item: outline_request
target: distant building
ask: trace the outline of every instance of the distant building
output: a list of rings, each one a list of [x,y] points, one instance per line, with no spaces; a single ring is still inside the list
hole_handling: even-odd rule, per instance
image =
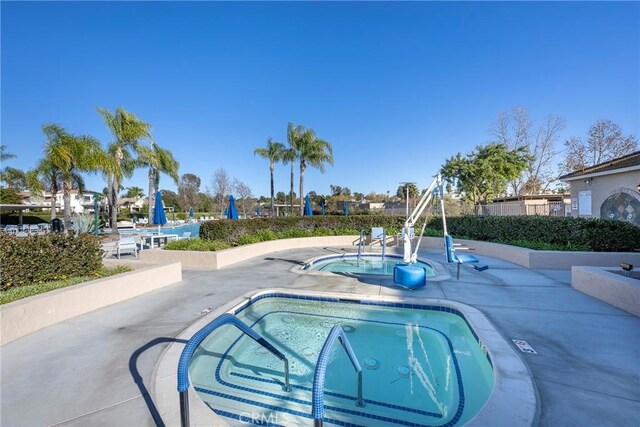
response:
[[[131,212],[141,212],[147,199],[141,198],[119,198],[118,201],[118,206],[121,208],[127,208]]]
[[[87,212],[93,212],[94,206],[94,192],[89,190],[85,190],[82,192],[75,189],[70,191],[70,202],[71,212],[74,213],[79,214]],[[17,193],[23,198],[23,205],[44,205],[51,206],[51,202],[52,196],[51,192],[46,191],[40,194],[27,191]],[[64,208],[64,193],[61,191],[56,194],[55,201],[55,205],[56,211],[62,211]],[[47,211],[51,209],[43,209]]]
[[[559,177],[559,179],[570,184],[571,195],[571,215],[577,217],[603,218],[627,221],[640,226],[640,150],[628,155]]]

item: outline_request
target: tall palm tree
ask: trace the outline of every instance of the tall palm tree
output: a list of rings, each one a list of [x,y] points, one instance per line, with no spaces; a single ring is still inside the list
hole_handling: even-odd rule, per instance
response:
[[[62,181],[64,208],[64,219],[65,229],[69,229],[71,225],[71,191],[75,185],[80,192],[84,187],[84,181],[79,172],[94,172],[106,168],[108,162],[107,157],[97,139],[88,135],[78,136],[70,134],[62,127],[56,124],[45,124],[42,129],[47,139],[43,152],[45,161],[50,163],[51,167],[57,170]]]
[[[55,219],[57,215],[56,210],[56,201],[57,195],[63,184],[62,176],[57,168],[53,165],[49,159],[43,158],[38,163],[34,169],[27,172],[26,175],[26,186],[34,193],[41,193],[48,190],[51,194],[51,198],[50,202],[51,206],[51,220]],[[79,181],[82,181],[82,177],[78,175],[76,182],[76,187]]]
[[[310,166],[318,168],[323,174],[325,170],[324,165],[326,163],[333,165],[334,161],[332,151],[332,147],[330,143],[316,137],[315,132],[311,129],[307,129],[300,133],[295,140],[300,168],[300,179],[299,183],[300,199],[300,215],[303,215],[304,209],[304,203],[303,199],[304,189],[304,174],[307,167]]]
[[[285,163],[289,162],[291,166],[290,179],[290,215],[293,215],[293,206],[294,184],[294,169],[295,161],[298,156],[298,140],[305,129],[301,125],[296,126],[289,121],[287,129],[287,141],[290,147],[283,151],[282,160]]]
[[[274,206],[275,193],[274,186],[274,173],[275,163],[281,161],[283,158],[285,148],[284,144],[278,142],[274,142],[270,136],[267,141],[266,147],[262,148],[258,148],[254,150],[254,155],[258,155],[270,161],[270,179],[271,201],[270,217],[275,215]]]
[[[5,145],[0,145],[0,161],[3,161],[17,157],[16,156],[16,155],[7,151],[7,146]]]
[[[179,180],[179,164],[175,159],[170,151],[162,148],[152,141],[151,148],[144,146],[138,146],[138,163],[142,166],[149,167],[149,171],[148,175],[149,179],[148,208],[149,219],[152,219],[152,201],[159,187],[160,173],[164,173],[170,176],[177,185]]]
[[[102,117],[115,139],[112,146],[108,151],[114,155],[115,163],[111,172],[104,172],[108,177],[110,191],[109,192],[110,225],[116,234],[117,232],[117,206],[118,190],[126,171],[122,170],[123,162],[130,149],[137,154],[140,139],[151,139],[150,130],[150,125],[144,122],[132,113],[128,112],[121,107],[117,108],[114,113],[98,106],[97,110]]]

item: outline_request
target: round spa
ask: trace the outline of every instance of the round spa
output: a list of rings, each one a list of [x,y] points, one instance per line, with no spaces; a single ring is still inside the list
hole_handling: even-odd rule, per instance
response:
[[[403,257],[396,255],[385,255],[383,260],[381,254],[369,253],[360,255],[359,259],[357,254],[346,254],[325,256],[313,259],[302,268],[306,270],[322,271],[338,273],[368,274],[377,275],[394,275],[394,266],[404,264]],[[427,278],[437,276],[434,268],[427,262],[418,260],[413,266],[423,267]]]

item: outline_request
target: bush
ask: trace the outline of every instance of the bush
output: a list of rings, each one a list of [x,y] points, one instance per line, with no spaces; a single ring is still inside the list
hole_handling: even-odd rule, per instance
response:
[[[226,242],[222,241],[211,241],[200,239],[193,238],[195,239],[187,239],[175,240],[168,243],[164,248],[166,250],[173,250],[196,251],[214,251],[226,249],[230,247]]]
[[[200,238],[208,240],[222,240],[232,245],[252,243],[259,241],[272,240],[269,234],[261,235],[262,232],[285,233],[277,238],[304,237],[313,235],[317,236],[358,234],[363,228],[368,234],[372,227],[380,226],[386,228],[391,235],[390,230],[400,230],[406,218],[399,216],[365,215],[353,215],[349,216],[325,216],[303,217],[273,218],[258,218],[234,220],[227,220],[207,221],[200,226]]]
[[[534,242],[538,245],[547,244],[571,250],[604,251],[602,252],[632,251],[640,246],[640,228],[629,223],[604,219],[595,219],[563,217],[527,216],[507,216],[475,217],[469,216],[447,218],[447,225],[449,233],[455,237],[486,241],[501,242],[507,243],[520,241],[527,242]],[[442,222],[440,217],[430,218],[428,226],[437,230],[442,230]]]
[[[102,266],[102,259],[103,253],[99,240],[92,235],[84,234],[76,237],[68,234],[53,234],[20,238],[0,233],[0,289],[4,290],[10,287],[39,283],[79,276],[86,276],[95,274]]]

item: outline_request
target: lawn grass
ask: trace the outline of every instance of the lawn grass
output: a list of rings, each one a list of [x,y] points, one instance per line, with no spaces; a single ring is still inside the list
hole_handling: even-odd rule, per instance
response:
[[[104,267],[92,276],[87,276],[73,277],[61,280],[39,283],[25,285],[17,287],[12,287],[6,290],[0,291],[0,305],[9,303],[27,297],[78,284],[84,282],[115,275],[127,272],[133,269],[128,266],[121,265],[113,268],[106,268]]]

